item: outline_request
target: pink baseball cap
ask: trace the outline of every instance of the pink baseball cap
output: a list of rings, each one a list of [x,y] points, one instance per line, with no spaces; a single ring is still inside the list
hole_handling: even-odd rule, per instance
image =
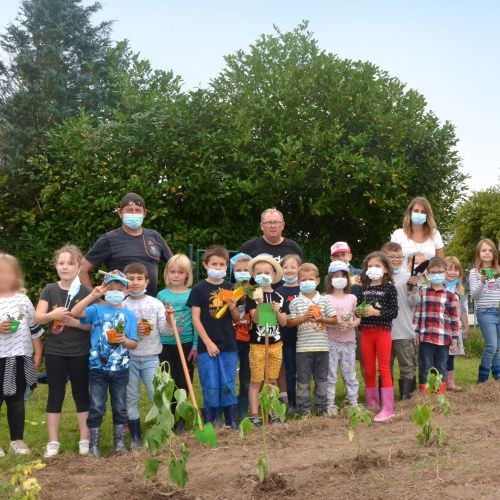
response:
[[[338,253],[342,253],[347,252],[351,253],[351,250],[349,246],[346,242],[340,241],[339,242],[335,242],[331,247],[330,249],[331,255],[334,255]]]

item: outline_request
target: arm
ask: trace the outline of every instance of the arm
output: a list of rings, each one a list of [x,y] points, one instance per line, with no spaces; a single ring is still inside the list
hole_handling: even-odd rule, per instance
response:
[[[32,343],[34,351],[34,354],[33,363],[36,369],[40,367],[42,360],[43,355],[43,351],[42,342],[40,337],[32,339]]]
[[[34,317],[35,321],[40,324],[46,324],[54,320],[63,321],[70,317],[70,312],[67,308],[61,307],[56,308],[49,312],[48,313],[49,305],[47,300],[40,299],[37,305]]]
[[[438,248],[440,249],[436,249],[436,256],[442,258],[444,258],[445,254],[444,256],[444,249],[442,248]]]
[[[87,286],[91,288],[93,287],[93,285],[89,275],[89,271],[95,267],[92,263],[85,258],[83,258],[81,265],[80,272],[79,276],[82,283]]]
[[[199,336],[204,343],[207,349],[208,354],[213,357],[219,354],[219,350],[216,344],[211,340],[202,324],[201,319],[201,308],[197,306],[192,306],[191,310],[193,327],[195,328]]]
[[[73,307],[71,311],[71,315],[75,318],[81,318],[85,317],[85,308],[93,302],[101,297],[106,291],[106,285],[102,285],[94,288],[91,293],[84,298],[80,301]]]

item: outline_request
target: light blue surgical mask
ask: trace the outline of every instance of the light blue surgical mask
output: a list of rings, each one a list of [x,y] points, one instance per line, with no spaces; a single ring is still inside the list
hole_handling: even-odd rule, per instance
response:
[[[105,302],[111,305],[118,305],[122,303],[125,297],[125,293],[119,290],[107,290],[104,297]]]
[[[258,286],[262,287],[266,287],[270,286],[272,282],[272,278],[269,275],[265,274],[257,274],[254,279]]]
[[[411,215],[411,219],[412,223],[419,225],[422,225],[426,223],[427,219],[427,214],[423,213],[416,212],[412,212]]]
[[[290,284],[296,283],[298,281],[298,277],[296,276],[289,277],[285,276],[282,277],[284,278],[282,278],[285,283]]]
[[[300,291],[304,293],[311,293],[315,291],[317,287],[316,281],[312,280],[305,280],[300,283]]]
[[[208,268],[207,271],[207,276],[213,279],[215,279],[220,280],[226,278],[227,268],[222,269],[218,269]]]
[[[146,288],[139,292],[129,292],[128,295],[134,297],[138,297],[143,295],[146,294]]]
[[[250,280],[251,279],[251,275],[249,272],[245,271],[240,271],[242,272],[234,272],[234,275],[236,282],[245,282]]]
[[[427,278],[431,284],[437,284],[439,285],[444,283],[445,281],[445,273],[431,273],[433,274],[428,274]]]
[[[131,214],[125,213],[123,216],[122,220],[124,225],[131,229],[136,229],[142,226],[144,216],[140,214]]]
[[[446,281],[445,283],[445,287],[449,290],[454,293],[456,293],[456,289],[459,283],[460,284],[461,283],[461,279],[459,278],[456,279],[451,281]]]

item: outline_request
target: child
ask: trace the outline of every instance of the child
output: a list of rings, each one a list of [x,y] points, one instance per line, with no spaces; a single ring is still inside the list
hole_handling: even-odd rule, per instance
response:
[[[284,301],[283,297],[273,289],[272,285],[280,282],[282,277],[282,268],[272,256],[266,254],[262,254],[253,258],[249,264],[249,270],[256,283],[262,290],[262,297],[247,300],[247,311],[251,314],[252,324],[250,336],[250,370],[251,376],[249,392],[249,419],[257,426],[261,424],[261,420],[258,414],[258,395],[265,380],[266,368],[268,375],[268,383],[276,386],[282,362],[282,343],[280,327],[286,325],[286,316],[282,309]],[[259,317],[258,308],[259,304],[272,304],[272,309],[277,317],[277,324],[270,326],[259,324]],[[265,355],[266,347],[266,335],[268,342],[268,351],[267,368]]]
[[[297,410],[299,414],[304,416],[311,415],[310,383],[314,378],[316,411],[318,415],[327,414],[327,396],[329,353],[329,343],[325,325],[332,325],[337,323],[336,313],[327,298],[320,295],[316,289],[320,282],[318,269],[314,264],[304,263],[299,268],[300,295],[292,301],[289,307],[290,313],[286,326],[297,327],[297,352],[296,356],[297,372]]]
[[[392,345],[391,332],[391,325],[398,312],[397,292],[392,282],[392,268],[385,254],[377,251],[371,253],[365,258],[361,277],[362,289],[358,299],[358,314],[361,318],[361,351],[365,372],[366,390],[366,403],[370,409],[375,410],[381,405],[380,412],[375,415],[374,420],[378,422],[390,419],[394,413],[394,397],[390,363]],[[379,401],[379,392],[376,381],[376,367],[377,363],[381,382],[380,395],[381,401]]]
[[[443,377],[443,382],[440,391],[445,392],[446,388],[447,372],[446,370],[449,350],[456,353],[459,328],[459,318],[457,296],[444,288],[446,263],[441,257],[435,257],[430,260],[427,270],[427,277],[431,285],[420,290],[419,297],[420,301],[415,311],[414,320],[415,331],[419,338],[419,387],[422,392],[426,392],[427,375],[430,368],[435,368]]]
[[[325,297],[336,312],[339,324],[326,326],[329,339],[329,359],[327,401],[327,411],[330,416],[338,416],[338,410],[335,404],[335,395],[337,379],[337,371],[339,364],[346,387],[348,404],[357,407],[359,383],[356,376],[356,339],[355,328],[360,324],[360,319],[354,315],[357,301],[356,296],[350,293],[351,289],[349,278],[349,267],[344,261],[334,261],[330,263],[325,289],[326,293]]]
[[[351,266],[350,262],[352,259],[352,253],[350,248],[347,242],[339,241],[331,245],[330,251],[331,257],[331,261],[342,261],[346,263],[348,267],[350,276],[354,276],[354,278],[350,284],[359,284],[360,282],[358,277],[361,275],[362,270]]]
[[[238,417],[240,420],[244,418],[248,412],[248,397],[250,381],[250,367],[249,363],[251,315],[246,310],[246,295],[237,302],[239,313],[239,320],[234,323],[239,363],[239,384],[238,407]],[[244,253],[238,253],[231,258],[231,273],[235,282],[235,287],[243,286],[248,287],[251,275],[248,269],[251,257]]]
[[[164,279],[166,287],[158,293],[157,298],[165,305],[169,305],[173,308],[183,350],[191,380],[193,380],[194,368],[198,355],[198,335],[193,327],[190,308],[187,304],[193,280],[192,261],[184,254],[177,254],[169,259],[164,271]],[[188,384],[185,376],[175,338],[173,335],[161,335],[162,350],[159,356],[160,362],[168,361],[171,373],[177,387],[188,391]],[[182,433],[185,424],[181,418],[175,425],[176,433]],[[171,408],[175,411],[175,405]]]
[[[445,273],[445,288],[449,290],[457,295],[460,320],[460,327],[458,335],[457,350],[453,353],[450,349],[447,366],[447,390],[458,392],[463,389],[455,383],[455,377],[454,364],[455,356],[465,354],[463,341],[467,336],[469,327],[468,320],[468,310],[467,299],[462,281],[464,276],[462,267],[457,257],[449,256],[444,259],[447,265]]]
[[[0,253],[0,408],[4,400],[7,406],[7,418],[11,439],[9,448],[12,453],[23,455],[29,454],[30,450],[23,441],[25,417],[24,395],[26,388],[34,388],[37,381],[36,369],[40,366],[42,359],[42,346],[40,337],[44,331],[34,322],[34,308],[28,297],[24,294],[21,268],[16,258],[8,254]],[[4,450],[0,447],[0,458],[5,456]]]
[[[207,272],[207,279],[201,281],[192,288],[187,304],[191,307],[192,323],[202,341],[199,347],[198,364],[199,375],[204,402],[203,415],[206,422],[214,422],[218,408],[223,407],[226,425],[236,431],[235,406],[237,402],[235,391],[235,383],[237,360],[237,351],[233,321],[239,321],[239,310],[234,301],[229,300],[225,302],[221,297],[221,290],[232,290],[232,284],[224,279],[226,275],[229,261],[229,253],[225,247],[218,245],[212,245],[205,250],[203,257],[203,265]]]
[[[470,271],[469,280],[470,292],[475,304],[477,319],[485,341],[485,348],[479,368],[478,377],[478,383],[488,381],[490,369],[495,380],[500,380],[500,313],[498,308],[500,299],[500,270],[497,247],[490,239],[483,239],[477,244],[474,268]]]
[[[397,290],[398,306],[398,313],[392,324],[391,334],[392,338],[392,348],[390,365],[392,374],[395,359],[397,358],[400,372],[399,385],[400,399],[408,399],[416,389],[416,377],[418,353],[413,321],[414,310],[417,302],[416,298],[417,288],[413,288],[410,294],[408,290],[408,282],[410,278],[410,271],[403,264],[404,259],[401,244],[393,242],[387,242],[381,249],[386,255],[392,267],[393,275],[393,283]]]
[[[105,414],[108,389],[110,393],[114,427],[114,449],[120,453],[126,453],[125,438],[125,425],[128,419],[126,397],[129,374],[129,349],[135,349],[138,343],[137,326],[137,319],[134,313],[123,307],[128,281],[122,272],[115,270],[105,276],[103,285],[95,287],[89,295],[78,302],[71,310],[73,317],[80,318],[81,324],[91,324],[89,367],[90,406],[87,423],[90,433],[89,455],[95,458],[100,458],[100,438],[102,421]],[[98,299],[104,294],[104,304],[90,304]]]
[[[130,353],[129,376],[127,388],[127,401],[128,427],[131,439],[131,448],[136,449],[142,447],[139,404],[141,380],[146,388],[150,401],[153,396],[153,379],[159,362],[158,355],[162,350],[160,334],[167,334],[167,323],[165,309],[162,303],[157,299],[145,294],[149,283],[148,270],[142,263],[130,263],[123,269],[128,281],[128,296],[122,304],[127,308],[134,312],[137,319],[137,327],[139,338],[138,346]]]
[[[288,406],[291,414],[295,413],[296,403],[296,358],[297,328],[289,328],[287,325],[280,328],[283,341],[283,363],[285,374]],[[283,275],[282,279],[284,284],[278,287],[276,291],[284,298],[283,307],[283,312],[288,316],[290,312],[289,307],[290,303],[300,294],[300,287],[298,283],[298,271],[302,261],[299,255],[295,254],[289,254],[282,258],[281,264]]]
[[[81,251],[75,245],[65,245],[56,251],[53,262],[59,278],[59,282],[48,284],[43,290],[36,308],[35,319],[40,324],[49,324],[48,335],[45,342],[45,363],[48,385],[48,397],[46,411],[48,438],[44,457],[48,458],[58,454],[60,446],[58,435],[62,407],[65,396],[67,379],[69,379],[76,408],[76,415],[80,433],[79,450],[80,455],[87,455],[89,448],[89,432],[87,426],[87,421],[89,406],[88,372],[89,332],[90,328],[71,316],[70,309],[75,303],[89,295],[91,290],[82,284],[75,296],[68,302],[68,293],[73,281],[77,278],[83,257]]]

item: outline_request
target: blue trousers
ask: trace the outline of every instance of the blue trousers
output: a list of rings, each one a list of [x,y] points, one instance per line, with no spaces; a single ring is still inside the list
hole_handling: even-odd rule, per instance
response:
[[[296,407],[296,342],[289,342],[285,341],[283,344],[283,358],[285,367],[285,371],[287,391],[288,404],[292,407]]]
[[[239,364],[239,384],[238,407],[238,415],[240,419],[247,415],[248,411],[248,403],[249,405],[248,397],[250,381],[250,377],[249,354],[250,346],[249,342],[237,341]]]
[[[235,388],[235,383],[238,354],[235,350],[231,352],[222,352],[212,358],[208,353],[199,354],[198,359],[198,370],[204,403],[204,407],[211,408],[227,407],[237,404],[237,400]]]
[[[492,308],[480,308],[476,310],[478,322],[485,341],[485,349],[481,361],[481,367],[488,371],[486,378],[488,378],[490,368],[493,372],[494,379],[500,379],[500,313],[498,309]]]
[[[421,342],[419,348],[419,383],[424,385],[427,381],[428,369],[433,368],[437,369],[439,373],[443,375],[443,381],[447,381],[447,367],[449,352],[449,346],[438,345],[427,342]]]

